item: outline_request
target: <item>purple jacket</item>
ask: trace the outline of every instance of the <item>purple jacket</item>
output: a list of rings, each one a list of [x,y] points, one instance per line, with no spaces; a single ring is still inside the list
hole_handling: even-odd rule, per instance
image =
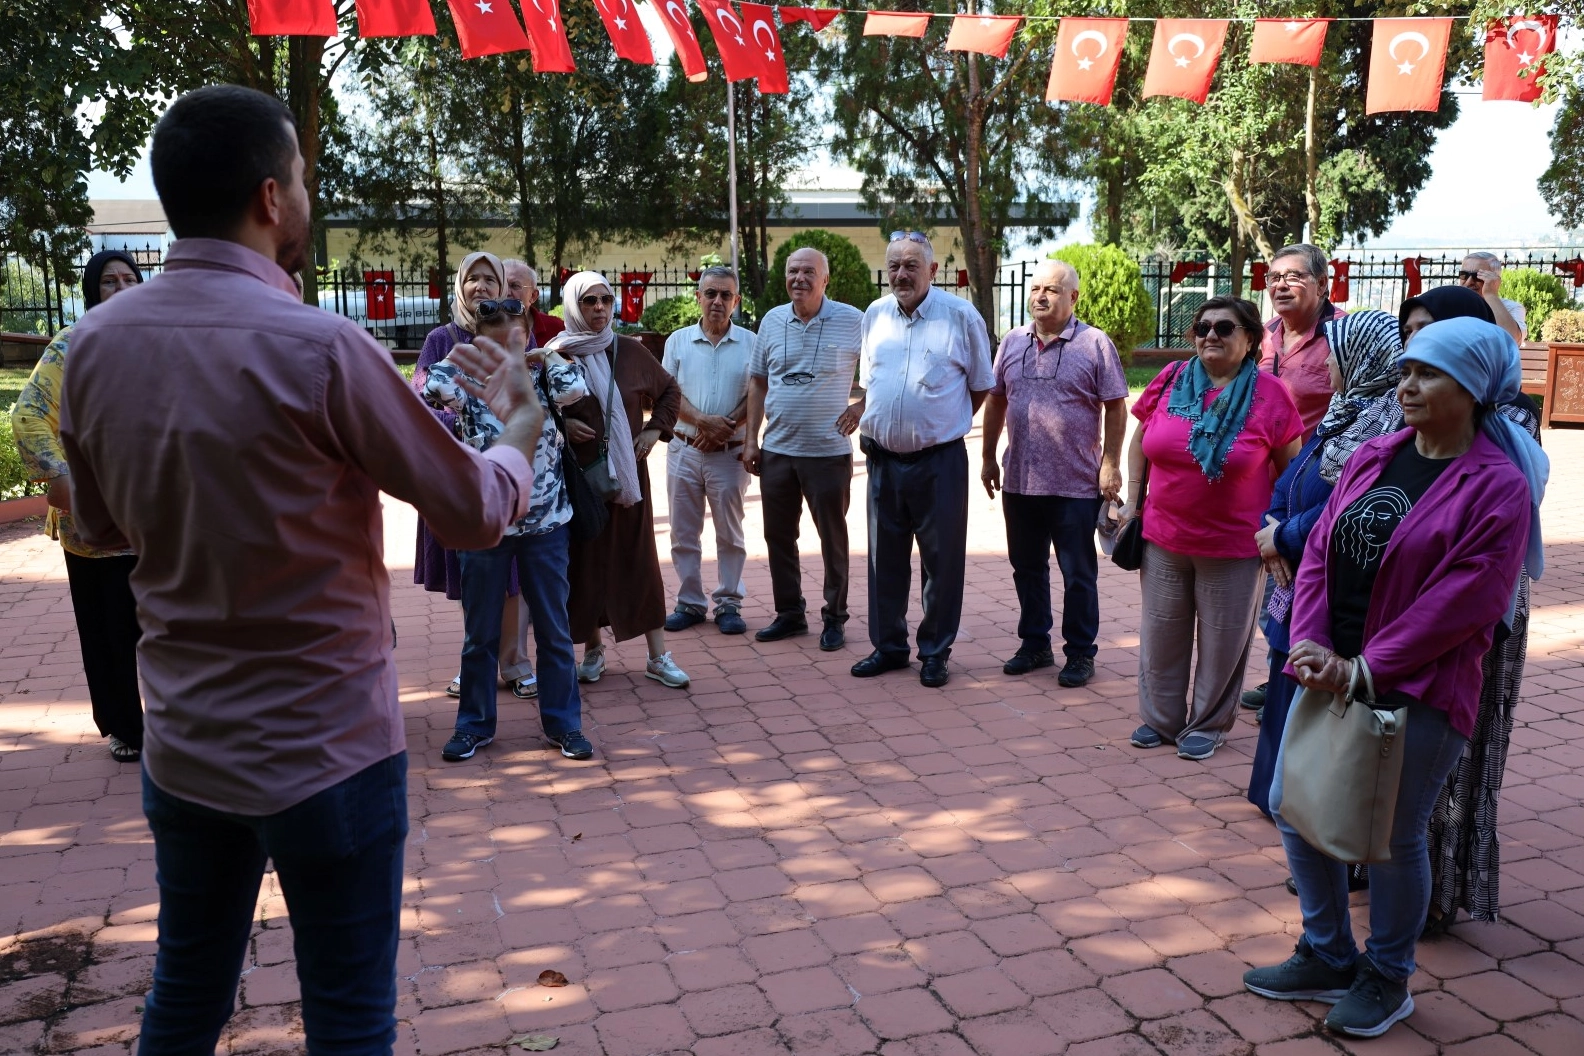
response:
[[[1472,447],[1441,475],[1399,525],[1385,551],[1369,603],[1364,634],[1364,653],[1378,694],[1398,690],[1448,714],[1452,727],[1465,736],[1472,734],[1482,678],[1482,660],[1491,643],[1494,627],[1507,611],[1525,557],[1530,515],[1529,490],[1522,474],[1483,432],[1477,433]],[[1294,643],[1308,639],[1331,648],[1329,603],[1331,532],[1338,514],[1373,486],[1400,446],[1413,441],[1413,429],[1367,441],[1352,455],[1322,515],[1310,535],[1296,581],[1291,637]]]

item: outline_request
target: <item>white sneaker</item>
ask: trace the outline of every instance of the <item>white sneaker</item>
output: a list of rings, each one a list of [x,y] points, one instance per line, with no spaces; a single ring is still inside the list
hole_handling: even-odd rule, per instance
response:
[[[606,664],[602,649],[585,651],[584,658],[577,668],[578,682],[589,683],[597,682],[606,670]]]
[[[656,658],[652,658],[648,661],[645,673],[647,677],[654,679],[670,687],[679,688],[688,686],[691,679],[674,663],[670,651]]]
[[[445,690],[446,695],[453,697],[460,697],[461,691],[461,677],[460,672],[447,686]]]

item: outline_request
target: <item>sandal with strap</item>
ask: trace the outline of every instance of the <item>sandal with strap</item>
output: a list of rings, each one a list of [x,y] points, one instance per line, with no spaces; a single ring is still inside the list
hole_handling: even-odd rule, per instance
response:
[[[141,755],[141,751],[115,736],[110,736],[109,741],[109,751],[114,760],[121,763],[130,763],[139,762]]]

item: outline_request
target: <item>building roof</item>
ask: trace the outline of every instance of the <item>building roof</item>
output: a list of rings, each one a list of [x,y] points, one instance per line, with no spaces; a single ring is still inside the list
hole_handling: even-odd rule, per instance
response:
[[[139,234],[155,236],[164,234],[168,229],[168,223],[158,199],[91,199],[90,204],[93,214],[93,219],[86,228],[89,235],[117,234]]]

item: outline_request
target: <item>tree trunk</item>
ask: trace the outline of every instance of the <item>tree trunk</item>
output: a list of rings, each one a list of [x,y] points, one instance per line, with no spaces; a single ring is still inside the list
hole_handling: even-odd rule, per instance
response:
[[[1115,139],[1103,131],[1099,157],[1097,165],[1101,194],[1097,210],[1100,241],[1104,244],[1119,246],[1122,234],[1122,205],[1125,191],[1124,162],[1120,152],[1113,146]]]
[[[1317,183],[1318,164],[1317,151],[1317,94],[1318,68],[1310,67],[1306,112],[1305,135],[1305,196],[1308,222],[1304,237],[1310,241],[1318,237],[1320,218]]]
[[[1233,297],[1243,297],[1243,276],[1245,261],[1245,245],[1240,224],[1235,222],[1231,225],[1230,240],[1230,292]]]
[[[449,276],[448,247],[448,229],[449,223],[446,192],[441,170],[437,139],[430,116],[427,111],[425,115],[424,132],[428,151],[429,173],[436,229],[436,243],[441,292],[440,315],[442,323],[451,321],[450,299],[446,294]]]
[[[977,57],[972,53],[965,53],[969,91],[965,104],[967,108],[966,139],[964,155],[965,185],[963,216],[960,221],[971,296],[993,340],[997,333],[994,283],[998,252],[995,242],[988,237],[980,198],[984,124],[985,120],[983,93]]]
[[[1246,175],[1246,156],[1241,148],[1233,148],[1228,172],[1223,181],[1223,187],[1234,214],[1236,223],[1242,230],[1243,234],[1253,242],[1265,260],[1269,261],[1274,255],[1275,250],[1268,237],[1260,226],[1247,201],[1244,191],[1244,179]]]
[[[295,36],[289,38],[287,85],[288,105],[297,123],[300,149],[304,163],[304,178],[313,214],[320,214],[318,165],[321,149],[320,122],[320,100],[325,87],[321,70],[326,38]],[[315,254],[311,253],[309,264],[302,274],[304,302],[318,305],[318,286]],[[314,215],[312,245],[317,245],[323,224],[323,216]]]
[[[518,91],[514,85],[508,84],[508,97],[511,110],[510,119],[512,136],[511,163],[518,194],[518,221],[523,241],[523,258],[530,267],[537,267],[534,243],[532,213],[529,191],[529,180],[523,124],[525,120]]]

